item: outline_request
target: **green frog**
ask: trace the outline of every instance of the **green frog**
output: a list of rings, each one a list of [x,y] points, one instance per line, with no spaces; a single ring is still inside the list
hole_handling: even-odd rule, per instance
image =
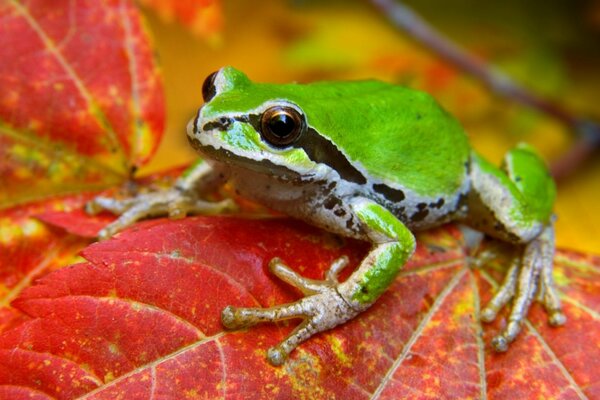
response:
[[[491,342],[495,350],[504,352],[517,336],[532,301],[537,296],[545,308],[551,325],[563,325],[565,319],[552,275],[554,249],[553,208],[556,192],[555,185],[544,163],[530,146],[522,144],[507,153],[501,168],[492,165],[472,149],[460,124],[426,93],[379,81],[321,82],[306,84],[269,84],[252,82],[243,72],[227,66],[209,76],[203,84],[204,104],[188,126],[188,139],[203,158],[187,170],[171,187],[121,200],[98,196],[88,207],[90,213],[105,209],[121,215],[98,235],[105,239],[145,216],[168,215],[174,218],[192,214],[220,213],[232,208],[231,200],[215,203],[203,200],[201,195],[228,181],[244,196],[333,233],[370,242],[372,248],[349,278],[340,283],[337,276],[347,263],[345,256],[335,261],[322,281],[309,280],[296,273],[279,258],[270,261],[270,272],[302,291],[304,297],[296,302],[269,308],[238,308],[232,305],[222,310],[222,323],[226,328],[237,329],[261,322],[299,318],[303,321],[287,338],[267,352],[267,358],[273,365],[281,365],[298,345],[317,333],[330,329],[355,317],[375,303],[390,285],[415,250],[414,232],[432,228],[451,221],[462,223],[517,248],[519,256],[511,265],[503,282],[480,316],[483,321],[493,321],[499,311],[512,300],[508,322]]]

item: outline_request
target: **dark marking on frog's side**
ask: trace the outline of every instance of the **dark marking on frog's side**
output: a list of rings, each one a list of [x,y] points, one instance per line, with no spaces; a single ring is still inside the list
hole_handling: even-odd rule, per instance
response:
[[[342,208],[338,208],[333,211],[335,216],[341,217],[345,215],[346,215],[346,211]]]
[[[333,196],[326,198],[325,200],[323,204],[323,205],[326,209],[331,210],[335,208],[337,206],[341,206],[341,203],[339,199]]]
[[[417,206],[418,211],[414,213],[411,217],[412,222],[417,222],[421,221],[429,214],[429,210],[427,204],[425,203],[418,203]]]
[[[353,218],[349,218],[346,222],[346,228],[352,231],[354,231],[354,227]]]
[[[331,193],[330,186],[327,180],[322,179],[314,180],[307,179],[306,182],[310,182],[314,183],[314,185],[320,188],[323,194],[323,195],[327,195]]]
[[[350,231],[356,233],[360,235],[364,235],[365,233],[364,229],[361,224],[357,221],[355,216],[353,214],[349,214],[347,219],[346,220],[346,228]]]
[[[398,209],[398,213],[402,220],[406,220],[406,209],[405,207],[401,207]]]
[[[384,184],[373,184],[373,189],[377,192],[385,196],[389,200],[398,203],[405,199],[405,193],[401,190],[392,188]]]
[[[392,210],[393,214],[398,218],[404,223],[408,223],[410,221],[407,217],[406,212],[406,208],[404,207],[395,207],[394,208],[395,204],[391,204],[389,209]]]
[[[444,198],[440,198],[435,202],[429,203],[429,207],[431,208],[435,208],[439,209],[445,204],[445,200]]]

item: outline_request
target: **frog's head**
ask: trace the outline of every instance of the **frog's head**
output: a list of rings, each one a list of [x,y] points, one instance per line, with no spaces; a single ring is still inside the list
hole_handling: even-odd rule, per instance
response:
[[[188,124],[188,137],[193,146],[200,152],[211,159],[267,173],[283,175],[293,173],[304,175],[316,173],[319,167],[307,154],[305,148],[310,137],[309,128],[306,114],[290,95],[294,93],[293,87],[298,85],[274,85],[255,83],[251,81],[241,72],[231,67],[225,67],[207,77],[203,85],[203,95],[205,103],[198,113],[195,119]]]

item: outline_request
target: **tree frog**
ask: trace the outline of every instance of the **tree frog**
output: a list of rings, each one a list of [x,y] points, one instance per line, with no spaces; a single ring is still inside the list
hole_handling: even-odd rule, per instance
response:
[[[296,302],[269,308],[238,308],[230,305],[222,311],[222,322],[226,328],[248,327],[260,322],[300,317],[303,321],[287,338],[267,352],[267,358],[273,365],[280,365],[299,344],[319,332],[330,329],[356,316],[371,306],[389,286],[415,249],[414,232],[457,221],[514,246],[518,255],[512,263],[501,286],[479,317],[485,321],[493,320],[501,308],[512,300],[512,308],[505,327],[491,342],[495,350],[503,352],[516,337],[530,305],[536,295],[547,311],[550,325],[562,325],[565,319],[552,275],[554,243],[552,206],[555,198],[555,185],[544,163],[531,147],[521,144],[506,155],[502,167],[493,166],[472,149],[460,124],[426,93],[379,81],[321,82],[306,84],[269,84],[252,82],[245,74],[227,66],[208,76],[203,86],[204,104],[188,126],[187,134],[192,146],[204,157],[174,183],[173,187],[123,200],[100,196],[88,205],[90,213],[105,209],[122,215],[99,233],[105,238],[143,217],[164,214],[177,218],[190,213],[216,213],[231,208],[231,202],[211,203],[201,199],[200,194],[227,180],[243,195],[274,209],[340,235],[369,241],[373,247],[348,279],[340,283],[337,276],[348,260],[344,257],[334,262],[323,282],[303,278],[278,259],[271,260],[270,269],[273,274],[302,291],[305,297]]]

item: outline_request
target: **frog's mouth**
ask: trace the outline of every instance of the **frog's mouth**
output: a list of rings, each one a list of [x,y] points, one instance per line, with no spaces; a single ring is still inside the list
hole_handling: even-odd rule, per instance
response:
[[[215,161],[224,166],[231,168],[240,168],[250,170],[277,178],[283,181],[301,181],[301,174],[286,167],[275,163],[271,160],[265,159],[258,160],[238,154],[222,146],[216,146],[210,143],[203,143],[199,138],[204,135],[208,136],[215,136],[226,130],[233,121],[223,119],[215,121],[210,121],[201,126],[197,118],[188,124],[188,139],[192,147],[204,158]]]

